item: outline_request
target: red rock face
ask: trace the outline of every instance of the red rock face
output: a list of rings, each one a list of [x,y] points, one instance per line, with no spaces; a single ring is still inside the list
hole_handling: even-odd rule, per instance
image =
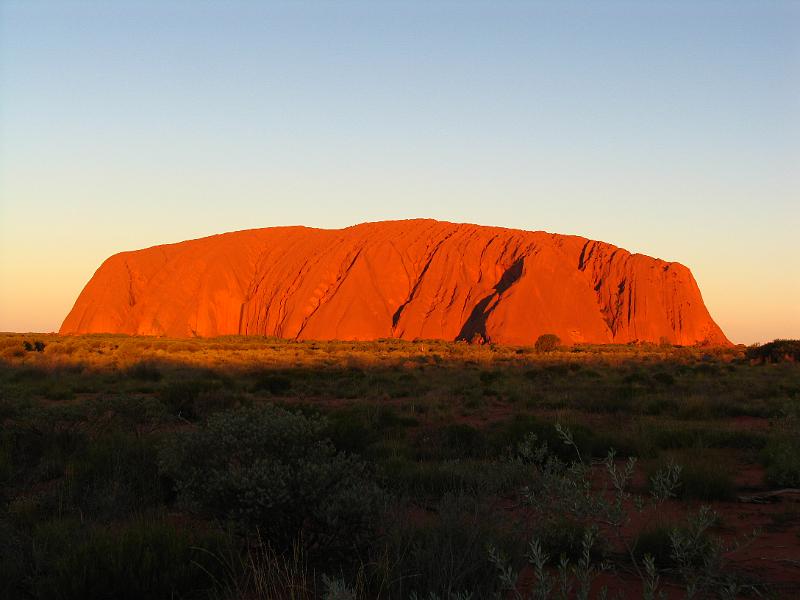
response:
[[[634,340],[659,342],[663,337],[676,344],[731,344],[707,312],[695,280],[686,266],[627,252],[612,245],[571,236],[423,220],[363,224],[340,230],[282,227],[242,231],[113,255],[103,263],[83,290],[59,331],[63,334],[114,333],[175,336],[262,335],[294,339],[369,340],[379,338],[479,339],[504,344],[531,344],[543,333],[555,333],[565,343],[626,343]]]

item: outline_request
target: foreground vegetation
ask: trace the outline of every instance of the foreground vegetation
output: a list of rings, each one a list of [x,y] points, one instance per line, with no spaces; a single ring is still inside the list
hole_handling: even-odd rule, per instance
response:
[[[792,488],[800,488],[800,373],[796,342],[785,341],[760,348],[677,348],[666,345],[498,347],[439,342],[297,343],[261,338],[178,340],[116,336],[75,337],[2,335],[0,349],[0,598],[380,598],[601,597],[604,588],[627,597],[796,597],[800,592],[800,511]]]

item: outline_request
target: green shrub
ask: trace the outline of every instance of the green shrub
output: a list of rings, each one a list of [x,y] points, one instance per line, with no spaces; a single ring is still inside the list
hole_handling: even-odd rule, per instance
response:
[[[642,408],[643,414],[652,416],[654,415],[675,414],[679,408],[678,402],[672,398],[662,397],[655,397],[644,401]]]
[[[656,565],[661,568],[671,567],[675,563],[672,554],[672,547],[671,534],[675,527],[672,525],[657,524],[653,525],[651,524],[637,534],[634,544],[634,553],[637,559],[641,561],[648,554],[653,557]]]
[[[219,383],[214,381],[204,380],[182,380],[170,382],[161,392],[160,396],[162,400],[171,411],[174,414],[188,420],[195,420],[201,416],[201,411],[198,406],[198,399],[202,393],[211,391],[219,387]]]
[[[652,380],[648,374],[639,370],[634,370],[623,377],[622,382],[631,386],[648,387],[652,386]]]
[[[95,423],[102,423],[102,429],[110,433],[115,431],[129,433],[142,434],[153,430],[162,423],[174,421],[168,414],[166,405],[157,398],[149,396],[120,394],[118,395],[105,395],[88,400],[85,405],[88,419]]]
[[[259,408],[228,411],[214,415],[198,430],[176,436],[166,444],[160,456],[161,470],[174,480],[179,496],[186,504],[214,517],[231,520],[245,530],[258,531],[270,542],[280,547],[288,547],[295,539],[302,538],[305,544],[322,552],[353,547],[368,538],[381,500],[381,493],[369,475],[367,465],[359,459],[338,452],[324,436],[326,423],[322,418],[305,416],[269,405]]]
[[[564,460],[571,460],[575,458],[575,449],[566,446],[554,427],[554,423],[544,421],[529,415],[516,415],[509,419],[491,424],[486,433],[487,455],[499,456],[523,442],[530,433],[534,433],[540,441],[546,443],[552,453]],[[588,457],[595,454],[595,446],[598,440],[591,430],[587,426],[580,424],[571,424],[570,428],[581,453]],[[598,448],[603,456],[606,448]]]
[[[0,554],[0,597],[10,599],[25,597],[26,586],[32,561],[30,555],[30,546],[22,532],[13,527],[10,520],[1,518],[6,515],[0,514]],[[0,494],[0,503],[3,500]]]
[[[435,434],[436,441],[433,449],[428,448],[426,454],[435,454],[440,457],[453,459],[469,457],[473,458],[485,455],[486,451],[486,443],[485,436],[481,430],[467,424],[456,423],[448,425]]]
[[[714,461],[700,461],[689,463],[683,466],[680,478],[681,486],[679,492],[681,498],[693,499],[706,502],[711,501],[730,501],[734,495],[734,482],[729,472]]]
[[[659,384],[669,388],[675,384],[675,377],[671,374],[667,372],[658,372],[653,375],[652,379]]]
[[[550,379],[548,372],[544,369],[540,368],[527,369],[522,375],[531,381],[539,383],[548,383]]]
[[[20,482],[39,482],[50,481],[63,475],[65,466],[69,457],[87,445],[89,439],[84,432],[72,427],[64,426],[52,421],[58,418],[57,411],[49,410],[33,410],[29,418],[35,422],[22,422],[5,425],[2,431],[6,458],[6,466],[11,477]]]
[[[141,361],[129,368],[127,372],[128,376],[141,381],[157,382],[161,380],[163,375],[161,371],[153,362]]]
[[[771,485],[779,487],[800,487],[800,436],[784,434],[772,436],[763,452],[763,461],[766,466],[766,480]]]
[[[14,467],[12,456],[13,446],[13,437],[4,431],[0,433],[0,506],[4,498],[4,493],[6,490],[5,484],[12,478]]]
[[[400,415],[393,407],[380,405],[369,412],[370,424],[379,430],[379,431],[397,433],[405,428],[414,426],[418,424],[418,420],[413,417]]]
[[[786,339],[777,339],[773,341],[762,345],[751,346],[746,351],[746,357],[752,361],[773,363],[778,362],[800,362],[800,340]]]
[[[590,413],[600,413],[611,414],[624,413],[629,414],[632,410],[632,406],[633,402],[630,388],[617,388],[611,387],[610,389],[593,397],[586,398],[579,404],[580,408]]]
[[[85,531],[75,523],[56,521],[43,523],[34,532],[34,558],[40,570],[33,584],[35,597],[83,600],[89,598],[110,598],[125,600],[204,597],[210,591],[219,572],[219,565],[213,556],[220,544],[219,536],[182,531],[164,520],[144,520]]]
[[[328,418],[328,424],[324,432],[325,436],[329,438],[336,448],[349,453],[366,454],[369,448],[378,441],[379,435],[375,428],[368,426],[364,415],[353,410],[339,410],[332,413]]]
[[[253,403],[248,399],[237,392],[223,387],[213,387],[202,391],[198,395],[194,403],[194,408],[193,412],[196,418],[205,418],[217,412],[249,406]]]
[[[69,460],[66,470],[67,476],[65,481],[66,495],[83,514],[105,518],[122,516],[156,505],[165,498],[165,490],[158,472],[156,448],[152,439],[116,432],[92,440]]]
[[[511,491],[520,488],[530,476],[529,470],[522,465],[505,462],[497,462],[466,460],[418,462],[402,458],[392,458],[382,463],[382,471],[386,486],[399,492],[417,497],[440,497],[449,493],[465,493],[477,496],[494,495]]]
[[[380,579],[389,582],[389,596],[395,598],[455,598],[460,593],[471,593],[473,598],[493,598],[499,584],[496,568],[490,561],[487,551],[489,544],[499,548],[506,554],[519,556],[523,550],[496,514],[486,505],[467,495],[447,494],[433,508],[436,518],[420,518],[415,515],[401,514],[391,518],[382,553],[385,557],[378,574]]]
[[[687,448],[720,448],[759,449],[763,448],[766,442],[766,436],[763,432],[713,427],[702,428],[682,426],[668,423],[663,424],[653,423],[646,426],[643,433],[643,437],[652,448],[665,450]]]
[[[573,561],[580,559],[585,531],[585,525],[575,520],[562,516],[554,518],[537,521],[530,537],[538,541],[543,549],[549,556],[552,564],[557,565],[563,556]],[[602,553],[601,547],[597,545],[592,548],[592,555],[599,558]]]
[[[695,373],[702,375],[706,375],[715,376],[720,375],[721,369],[719,365],[712,362],[704,362],[695,366],[694,369]]]
[[[40,367],[29,365],[22,365],[11,370],[10,379],[13,382],[18,382],[23,383],[34,382],[38,383],[49,380],[51,377],[52,373]]]
[[[256,379],[253,386],[253,391],[258,392],[267,392],[272,395],[283,395],[290,391],[292,387],[292,381],[287,377],[283,375],[268,372],[259,374]]]
[[[44,391],[44,395],[50,400],[62,401],[74,399],[75,395],[72,386],[63,381],[59,381],[55,382],[51,382]]]
[[[501,379],[502,375],[499,371],[484,371],[480,373],[479,378],[482,384],[487,387],[491,386],[491,384]]]
[[[572,370],[569,364],[561,362],[555,362],[544,366],[544,370],[547,374],[555,376],[560,376],[562,377],[568,375]]]
[[[538,337],[534,345],[535,350],[540,353],[549,352],[556,350],[562,342],[556,334],[543,334]]]
[[[669,460],[657,461],[656,465],[648,470],[648,476],[652,475],[671,461],[676,462],[681,468],[677,493],[679,498],[697,500],[706,502],[715,501],[727,501],[733,498],[735,489],[734,482],[728,467],[720,461],[717,453],[710,454],[702,449],[680,451],[676,457]]]
[[[786,487],[800,487],[800,408],[793,404],[788,404],[782,412],[780,417],[773,422],[773,429],[761,453],[761,459],[766,468],[766,480],[770,485]]]
[[[627,431],[624,429],[618,428],[605,431],[601,430],[596,430],[590,433],[588,440],[585,432],[579,435],[577,441],[590,449],[590,456],[597,458],[601,458],[606,456],[610,450],[614,450],[617,456],[622,457],[637,457],[642,455],[642,445],[640,440],[635,433]]]

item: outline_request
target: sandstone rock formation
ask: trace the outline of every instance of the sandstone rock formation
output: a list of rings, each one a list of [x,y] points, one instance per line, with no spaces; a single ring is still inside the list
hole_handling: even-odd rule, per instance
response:
[[[531,344],[543,333],[556,333],[564,343],[625,343],[633,340],[659,342],[663,337],[676,344],[730,344],[708,313],[695,280],[686,266],[628,252],[609,244],[572,236],[424,220],[366,223],[340,230],[280,227],[235,232],[114,255],[106,260],[87,284],[60,329],[61,334],[114,333],[184,337],[235,334],[277,336],[282,338],[364,340],[393,337],[482,340],[504,344]]]

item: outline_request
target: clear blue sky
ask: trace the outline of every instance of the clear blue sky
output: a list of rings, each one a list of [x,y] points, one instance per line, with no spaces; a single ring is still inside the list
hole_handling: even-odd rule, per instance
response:
[[[733,341],[747,343],[800,334],[800,4],[796,2],[651,2],[201,2],[51,2],[6,0],[0,3],[0,330],[55,330],[102,259],[115,252],[232,230],[288,224],[335,227],[383,219],[421,217],[578,234],[690,266],[713,315]]]

